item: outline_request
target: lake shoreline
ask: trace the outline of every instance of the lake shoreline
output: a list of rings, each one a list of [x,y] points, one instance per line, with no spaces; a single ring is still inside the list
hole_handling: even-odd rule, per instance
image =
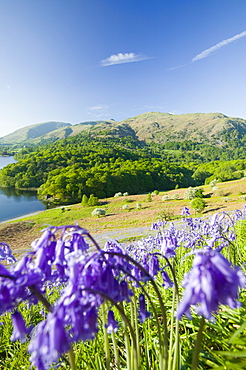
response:
[[[24,218],[30,217],[34,215],[36,215],[40,213],[46,211],[44,210],[39,210],[41,211],[37,211],[33,212],[20,216],[6,220],[2,221],[0,221],[0,225],[14,221],[16,221],[20,220]]]

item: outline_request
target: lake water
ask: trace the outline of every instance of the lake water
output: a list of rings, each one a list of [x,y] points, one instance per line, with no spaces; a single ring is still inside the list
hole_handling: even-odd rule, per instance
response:
[[[35,192],[26,191],[22,191],[10,188],[0,188],[0,222],[19,217],[23,216],[27,214],[43,210],[45,209],[45,206],[38,200]],[[16,162],[13,157],[0,157],[0,169],[8,164]]]

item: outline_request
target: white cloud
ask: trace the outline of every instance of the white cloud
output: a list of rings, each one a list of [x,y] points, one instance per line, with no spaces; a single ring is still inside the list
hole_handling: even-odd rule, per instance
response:
[[[106,110],[109,108],[107,105],[100,104],[95,106],[89,107],[89,109],[93,111]]]
[[[100,62],[101,66],[108,66],[118,64],[128,63],[142,61],[142,60],[151,59],[151,57],[145,56],[141,54],[129,53],[120,53],[112,55],[106,59],[105,59]]]
[[[105,118],[109,116],[108,112],[109,106],[104,104],[100,104],[86,108],[88,109],[88,112],[86,113],[90,114],[88,115],[94,118],[99,119],[103,117]]]
[[[212,53],[224,46],[241,38],[245,36],[246,36],[246,31],[244,31],[230,38],[224,40],[209,48],[205,50],[196,56],[192,59],[192,62],[195,62],[199,60],[207,57]]]
[[[94,116],[97,118],[104,118],[109,117],[109,114],[105,113],[101,113],[103,114],[98,114]]]

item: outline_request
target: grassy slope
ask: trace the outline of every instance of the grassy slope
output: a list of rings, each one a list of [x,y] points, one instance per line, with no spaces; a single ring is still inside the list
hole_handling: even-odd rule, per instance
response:
[[[50,121],[52,122],[46,122],[38,124],[30,125],[17,130],[12,133],[5,136],[0,140],[2,144],[7,143],[7,144],[11,143],[13,144],[32,139],[35,143],[35,138],[38,138],[42,136],[59,128],[62,130],[66,127],[71,126],[71,124],[69,123],[56,122]]]
[[[215,144],[220,144],[219,135],[224,130],[228,130],[235,129],[242,133],[246,133],[246,121],[240,118],[228,117],[220,113],[198,113],[175,115],[158,112],[149,112],[118,122],[113,120],[85,122],[76,125],[54,122],[50,122],[27,126],[12,133],[2,138],[0,143],[19,143],[27,140],[30,143],[38,143],[42,139],[48,139],[55,138],[60,139],[69,136],[73,136],[83,131],[88,130],[96,135],[99,131],[100,136],[105,129],[107,135],[112,134],[116,136],[136,136],[141,140],[160,142],[164,142],[168,140],[195,140],[208,141]]]
[[[109,232],[113,230],[121,230],[125,228],[144,227],[150,227],[153,222],[159,218],[160,213],[170,214],[179,218],[181,210],[185,206],[190,207],[190,200],[184,200],[184,193],[186,189],[178,189],[167,192],[162,192],[158,195],[152,196],[152,202],[147,202],[147,194],[137,195],[133,195],[125,197],[115,197],[101,200],[102,204],[100,207],[106,209],[107,213],[105,217],[96,218],[91,216],[91,212],[96,207],[83,207],[79,204],[73,205],[66,207],[48,210],[8,223],[3,223],[0,227],[0,242],[6,242],[12,249],[25,250],[30,247],[30,242],[40,236],[40,231],[50,224],[54,226],[73,224],[77,223],[90,231],[92,235]],[[212,196],[205,198],[206,206],[203,216],[208,216],[214,213],[222,211],[229,211],[237,209],[241,209],[246,202],[240,198],[240,192],[246,193],[246,178],[238,180],[218,184],[218,189],[213,192],[209,186],[203,186],[205,196],[211,195]],[[162,198],[165,193],[169,195],[169,201],[163,201]],[[179,200],[172,200],[173,194],[179,194]],[[123,210],[122,207],[125,203],[129,205],[129,210]],[[136,209],[136,202],[141,203],[142,209]]]
[[[203,140],[205,139],[213,142],[215,136],[218,136],[224,129],[229,130],[236,127],[240,131],[245,131],[246,129],[245,120],[238,118],[234,118],[228,117],[220,113],[199,113],[175,115],[165,113],[153,112],[148,112],[120,122],[128,124],[135,130],[140,140],[147,139],[152,141],[181,140]]]

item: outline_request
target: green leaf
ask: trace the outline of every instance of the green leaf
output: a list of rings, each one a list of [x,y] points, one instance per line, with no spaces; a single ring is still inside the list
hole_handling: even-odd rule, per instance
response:
[[[231,343],[232,343],[232,342],[234,339],[235,338],[240,334],[243,332],[246,327],[246,321],[239,327],[241,328],[238,328],[230,338],[228,342]]]

